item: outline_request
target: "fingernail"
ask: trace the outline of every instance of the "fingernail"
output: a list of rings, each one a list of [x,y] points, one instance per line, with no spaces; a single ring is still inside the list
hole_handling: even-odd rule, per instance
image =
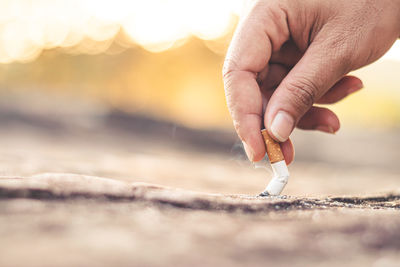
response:
[[[353,93],[363,88],[364,86],[362,82],[359,83],[349,88],[347,92],[349,94]]]
[[[313,129],[320,131],[333,134],[335,133],[335,131],[332,126],[326,125],[319,125],[317,126]]]
[[[277,139],[281,142],[283,142],[287,140],[294,127],[294,119],[287,113],[283,111],[279,111],[276,115],[272,122],[271,127],[271,132],[274,136]]]
[[[252,162],[255,160],[253,160],[254,158],[254,153],[250,146],[249,146],[243,141],[242,141],[244,149],[249,160]]]

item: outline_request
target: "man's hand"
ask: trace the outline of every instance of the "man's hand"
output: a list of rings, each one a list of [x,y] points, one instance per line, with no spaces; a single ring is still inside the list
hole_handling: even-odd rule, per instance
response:
[[[392,45],[400,35],[400,0],[338,0],[332,1],[272,0],[253,1],[247,12],[241,19],[228,51],[223,69],[223,73],[227,103],[237,132],[244,145],[247,155],[251,161],[260,161],[266,153],[260,131],[263,123],[270,134],[277,140],[282,142],[282,149],[286,160],[289,164],[294,158],[294,149],[288,138],[294,128],[312,129],[333,133],[340,128],[338,117],[329,109],[318,107],[312,107],[314,103],[332,104],[363,87],[362,83],[358,78],[345,75],[349,72],[373,62],[382,56]]]

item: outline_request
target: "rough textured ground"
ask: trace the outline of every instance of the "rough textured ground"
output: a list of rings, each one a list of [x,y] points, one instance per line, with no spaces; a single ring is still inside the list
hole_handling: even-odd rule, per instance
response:
[[[232,133],[194,131],[173,125],[118,113],[88,115],[80,109],[78,120],[71,113],[67,116],[16,110],[3,103],[0,107],[0,242],[0,266],[278,266],[400,266],[400,168],[396,162],[400,155],[397,133],[348,133],[334,137],[298,133],[294,140],[297,148],[297,161],[290,167],[291,179],[282,197],[272,198],[255,197],[264,189],[272,173],[264,169],[255,169],[243,159],[243,154],[234,144],[236,139]]]
[[[208,194],[138,183],[127,183],[104,178],[67,174],[45,174],[28,178],[16,177],[0,177],[1,253],[0,266],[69,266],[234,266],[255,265],[302,266],[314,264],[324,266],[398,266],[400,259],[400,192],[384,196],[320,198],[288,197],[265,198],[239,195]]]

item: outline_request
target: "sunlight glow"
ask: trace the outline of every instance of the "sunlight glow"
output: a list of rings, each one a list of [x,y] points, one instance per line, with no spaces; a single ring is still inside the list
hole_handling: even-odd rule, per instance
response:
[[[113,41],[126,49],[126,40],[129,40],[128,47],[138,45],[152,52],[160,52],[182,43],[190,36],[195,36],[204,40],[213,40],[225,36],[231,28],[233,18],[237,13],[243,0],[205,0],[201,1],[193,0],[67,0],[2,0],[0,4],[0,63],[25,62],[34,60],[44,49],[63,48],[66,52],[95,54],[105,52]]]
[[[113,42],[123,49],[138,45],[149,51],[160,52],[183,44],[189,37],[194,36],[206,41],[213,41],[225,36],[232,30],[233,18],[240,13],[244,0],[112,0],[1,0],[0,5],[0,63],[23,62],[28,62],[37,58],[44,49],[52,49],[61,47],[65,52],[76,54],[80,53],[95,54],[106,52]],[[400,61],[400,41],[397,41],[393,48],[382,59],[387,59]]]

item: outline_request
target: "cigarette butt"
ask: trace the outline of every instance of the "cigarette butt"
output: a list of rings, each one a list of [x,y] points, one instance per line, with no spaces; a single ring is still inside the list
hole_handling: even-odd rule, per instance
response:
[[[289,178],[289,172],[282,152],[280,146],[280,144],[270,137],[266,129],[261,130],[263,136],[266,148],[267,154],[269,158],[274,175],[265,190],[259,196],[271,196],[269,195],[275,196],[280,195],[287,183]]]
[[[261,130],[264,140],[268,157],[271,163],[275,163],[284,160],[284,157],[280,147],[280,144],[273,139],[268,133],[266,129]]]

